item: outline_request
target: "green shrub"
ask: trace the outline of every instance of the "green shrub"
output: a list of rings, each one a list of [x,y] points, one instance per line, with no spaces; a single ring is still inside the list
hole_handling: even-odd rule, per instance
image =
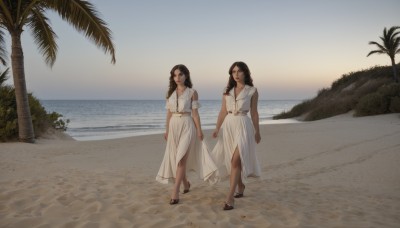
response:
[[[0,88],[0,141],[5,141],[12,138],[15,138],[16,135],[18,135],[17,114],[16,107],[15,93],[13,88],[9,86],[3,86],[1,87]]]
[[[400,94],[400,84],[398,83],[392,83],[390,84],[381,86],[378,90],[378,93],[382,94],[385,98],[390,98],[395,96],[399,96]]]
[[[32,119],[33,126],[34,128],[35,134],[40,134],[48,129],[51,124],[47,115],[46,111],[37,98],[35,98],[32,94],[28,94],[29,103]]]
[[[362,77],[363,74],[360,72],[350,72],[350,73],[342,75],[342,77],[341,78],[337,80],[332,83],[331,88],[335,90],[345,86],[349,85],[358,80]]]
[[[393,74],[391,66],[390,67],[380,66],[375,66],[368,69],[360,71],[355,72],[351,72],[347,74],[345,74],[339,79],[333,82],[331,87],[333,91],[334,90],[338,89],[341,87],[347,86],[355,82],[359,82],[361,81],[362,83],[366,82],[362,80],[368,80],[381,79],[383,78],[393,80],[392,78],[392,74]]]
[[[273,117],[273,119],[281,119],[297,117],[302,115],[312,104],[312,100],[308,100],[296,105],[288,112],[283,112]]]
[[[390,101],[390,105],[389,108],[390,112],[395,113],[400,113],[400,96],[395,96],[397,97],[392,97]]]
[[[341,114],[346,113],[351,110],[354,105],[354,100],[350,97],[338,97],[340,98],[332,99],[327,99],[323,101],[318,101],[315,106],[307,115],[304,120],[306,121],[310,121],[322,119],[331,117],[337,115]]]
[[[392,79],[385,77],[386,78],[381,78],[373,80],[370,80],[366,81],[355,89],[354,97],[357,101],[358,100],[362,97],[368,94],[376,92],[376,91],[384,85],[390,83],[391,83]]]
[[[18,140],[18,120],[16,103],[15,92],[14,88],[10,86],[6,85],[0,85],[0,141]],[[50,114],[47,114],[46,111],[37,98],[35,98],[32,94],[28,94],[29,103],[35,135],[37,137],[41,136],[49,127],[53,127],[58,129],[67,130],[68,119],[65,123],[60,117],[62,116],[59,114],[54,112]]]
[[[317,97],[323,96],[328,94],[330,90],[329,88],[322,88],[324,89],[320,89],[317,93]]]
[[[48,114],[49,119],[52,124],[52,127],[56,129],[67,130],[67,125],[69,124],[70,120],[68,119],[67,118],[64,122],[63,115],[60,114],[56,112],[51,112],[53,113]]]
[[[392,83],[387,85],[383,85],[377,89],[376,93],[371,93],[363,97],[362,98],[359,103],[356,107],[356,111],[355,115],[358,116],[374,115],[393,112],[399,112],[399,103],[398,99],[400,94],[400,84],[396,83]]]
[[[376,93],[372,93],[365,96],[361,98],[360,102],[356,105],[355,112],[355,116],[362,116],[375,115],[382,114],[387,112],[388,103],[387,101],[382,94],[381,94],[377,92]]]

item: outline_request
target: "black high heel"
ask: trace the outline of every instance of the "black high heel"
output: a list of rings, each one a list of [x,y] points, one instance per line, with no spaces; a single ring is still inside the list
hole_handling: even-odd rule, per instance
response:
[[[169,203],[171,205],[178,204],[179,203],[179,199],[171,199]]]
[[[223,210],[230,210],[234,209],[234,202],[233,200],[231,204],[230,204],[227,202],[225,202],[225,204],[223,208]]]

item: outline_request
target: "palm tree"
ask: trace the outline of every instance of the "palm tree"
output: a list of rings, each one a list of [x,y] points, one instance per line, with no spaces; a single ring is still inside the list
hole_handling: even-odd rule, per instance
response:
[[[34,142],[34,134],[29,106],[25,79],[23,51],[21,44],[21,35],[25,27],[29,28],[40,52],[44,57],[46,64],[52,67],[56,59],[57,50],[56,35],[50,25],[45,13],[47,9],[58,13],[61,18],[69,23],[78,31],[82,33],[99,47],[111,55],[111,63],[115,64],[115,54],[114,45],[111,39],[111,32],[108,28],[106,23],[99,17],[97,12],[92,4],[84,0],[0,0],[0,29],[8,30],[11,36],[11,55],[13,78],[16,96],[18,117],[19,137],[20,141],[27,142]],[[0,35],[3,38],[4,33]]]
[[[397,73],[397,69],[395,61],[395,55],[399,53],[400,53],[400,36],[396,36],[400,33],[395,31],[400,28],[399,26],[393,26],[387,31],[386,27],[384,28],[383,35],[384,36],[380,37],[383,43],[384,44],[379,44],[379,43],[372,41],[369,42],[370,45],[376,45],[378,48],[378,50],[371,51],[367,56],[368,57],[369,55],[377,53],[378,54],[386,54],[390,57],[392,65],[394,77],[395,82],[398,83],[399,81]]]

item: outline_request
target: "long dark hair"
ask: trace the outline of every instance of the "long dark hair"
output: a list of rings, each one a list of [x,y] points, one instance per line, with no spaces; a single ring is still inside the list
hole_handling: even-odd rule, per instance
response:
[[[190,73],[188,69],[185,65],[181,64],[177,64],[179,65],[175,65],[170,72],[169,85],[169,90],[168,90],[166,98],[168,99],[170,97],[177,87],[177,85],[175,81],[174,80],[174,74],[175,70],[179,69],[186,77],[184,84],[187,87],[192,88],[192,83],[190,77]]]
[[[246,85],[253,86],[253,79],[251,78],[251,74],[249,69],[247,65],[243,62],[240,61],[233,63],[229,70],[229,75],[230,75],[229,79],[224,95],[228,95],[231,89],[235,87],[236,87],[237,84],[232,75],[233,68],[236,66],[241,70],[242,70],[245,76],[244,80],[245,84]]]

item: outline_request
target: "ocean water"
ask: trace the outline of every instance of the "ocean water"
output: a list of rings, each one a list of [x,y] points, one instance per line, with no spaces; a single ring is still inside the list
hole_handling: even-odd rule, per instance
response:
[[[63,115],[63,118],[70,120],[66,133],[75,139],[81,141],[108,139],[150,134],[163,133],[165,129],[166,112],[165,105],[165,100],[41,100],[41,102],[48,112],[57,112]],[[296,123],[296,120],[272,120],[272,116],[291,109],[295,105],[301,102],[301,100],[259,100],[258,108],[260,119],[260,124]],[[203,129],[214,129],[218,114],[221,107],[221,100],[202,100],[199,111]]]

